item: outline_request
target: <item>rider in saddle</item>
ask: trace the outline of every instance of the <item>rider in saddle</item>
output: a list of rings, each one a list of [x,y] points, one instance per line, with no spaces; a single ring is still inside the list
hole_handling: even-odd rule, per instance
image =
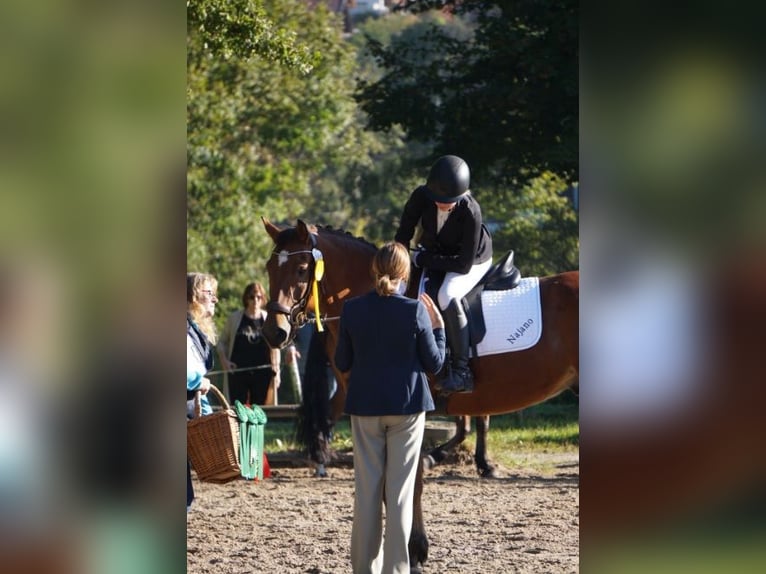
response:
[[[469,190],[470,170],[465,161],[454,155],[441,156],[432,166],[425,185],[417,187],[410,196],[404,208],[395,240],[408,247],[419,222],[422,228],[419,247],[411,253],[414,266],[444,272],[444,279],[438,292],[438,303],[444,318],[447,342],[451,352],[451,368],[441,371],[446,375],[436,384],[444,393],[457,392],[469,392],[473,390],[473,375],[468,365],[469,347],[469,328],[461,300],[479,281],[492,265],[492,243],[490,235],[483,223],[480,206]]]

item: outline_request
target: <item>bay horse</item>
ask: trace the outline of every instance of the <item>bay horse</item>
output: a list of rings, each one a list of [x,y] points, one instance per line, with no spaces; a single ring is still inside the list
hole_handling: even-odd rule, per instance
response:
[[[334,352],[337,342],[340,315],[344,301],[372,290],[371,262],[378,248],[371,243],[340,230],[310,225],[299,219],[295,227],[280,228],[262,217],[263,226],[276,245],[266,265],[269,278],[268,316],[263,328],[264,337],[273,348],[283,348],[293,340],[299,328],[307,322],[309,311],[317,317],[317,330],[326,331],[327,354],[334,366]],[[475,390],[469,393],[458,393],[448,396],[440,411],[449,415],[484,416],[513,412],[544,401],[566,390],[578,379],[579,363],[579,272],[572,271],[539,278],[542,313],[542,334],[537,344],[526,350],[478,357],[470,360],[475,380]],[[413,523],[409,546],[411,567],[416,571],[427,558],[428,542],[423,520],[421,500],[423,480],[423,463],[419,467],[415,492]],[[345,395],[348,379],[334,367],[338,382]],[[339,401],[334,401],[334,415],[339,418],[344,407]],[[437,396],[431,380],[433,397]]]

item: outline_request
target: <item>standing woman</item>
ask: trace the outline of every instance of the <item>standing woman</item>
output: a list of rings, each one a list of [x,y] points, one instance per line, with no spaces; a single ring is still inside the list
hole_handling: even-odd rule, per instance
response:
[[[197,391],[201,393],[200,402],[202,415],[212,414],[212,410],[206,397],[211,385],[210,380],[205,376],[213,365],[213,350],[216,339],[216,333],[213,318],[217,301],[217,281],[212,275],[200,273],[187,273],[187,418],[194,418],[194,398]],[[194,495],[189,464],[187,460],[187,512],[190,508]]]
[[[216,340],[216,334],[213,318],[217,301],[217,281],[212,275],[200,273],[187,273],[187,413],[193,416],[193,402],[195,391],[200,390],[202,394],[201,406],[202,414],[210,414],[212,410],[205,396],[211,385],[210,380],[205,376],[213,365],[213,351]]]
[[[443,273],[444,279],[438,292],[438,305],[443,313],[448,343],[451,353],[450,368],[445,380],[438,383],[444,393],[473,391],[473,375],[469,367],[469,330],[467,320],[461,301],[488,271],[492,263],[492,243],[490,235],[483,222],[480,206],[470,192],[470,170],[465,161],[453,154],[439,158],[431,167],[426,184],[415,189],[404,208],[395,240],[408,247],[418,224],[422,226],[420,241],[423,250],[414,251],[412,260],[415,265]]]
[[[376,289],[365,295],[348,300],[343,307],[335,356],[336,366],[342,371],[351,371],[344,412],[350,414],[354,449],[355,494],[351,547],[353,573],[410,573],[408,544],[413,516],[413,497],[425,423],[425,412],[435,409],[425,373],[440,370],[445,356],[445,337],[442,319],[432,300],[424,293],[419,300],[399,296],[399,287],[409,279],[410,261],[408,250],[398,242],[387,242],[375,255],[372,265]],[[382,504],[385,498],[386,507],[385,540],[382,544]]]
[[[262,335],[262,328],[266,318],[266,312],[262,307],[265,301],[265,293],[261,283],[253,282],[245,287],[242,297],[243,308],[232,313],[228,318],[217,347],[220,360],[229,382],[229,399],[232,404],[237,400],[244,404],[253,404],[258,405],[273,404],[280,382],[281,357],[279,349],[271,349]]]

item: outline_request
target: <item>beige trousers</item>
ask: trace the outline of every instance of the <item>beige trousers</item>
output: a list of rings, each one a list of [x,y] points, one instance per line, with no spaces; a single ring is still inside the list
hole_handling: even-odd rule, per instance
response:
[[[425,424],[425,412],[411,415],[373,416],[368,417],[351,416],[355,481],[355,494],[351,546],[351,560],[354,574],[409,574],[410,570],[408,547],[413,515],[413,500],[417,467],[419,463]],[[385,538],[382,527],[384,500],[386,505]]]

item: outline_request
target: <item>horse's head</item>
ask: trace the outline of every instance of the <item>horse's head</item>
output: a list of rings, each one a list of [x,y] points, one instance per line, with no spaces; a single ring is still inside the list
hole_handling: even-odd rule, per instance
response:
[[[299,328],[306,322],[306,316],[316,265],[316,258],[321,256],[316,249],[316,233],[300,219],[296,227],[279,228],[266,219],[262,218],[263,225],[275,243],[275,247],[266,265],[269,279],[269,301],[266,307],[268,314],[263,329],[263,334],[269,345],[275,348],[283,348],[293,340]]]

